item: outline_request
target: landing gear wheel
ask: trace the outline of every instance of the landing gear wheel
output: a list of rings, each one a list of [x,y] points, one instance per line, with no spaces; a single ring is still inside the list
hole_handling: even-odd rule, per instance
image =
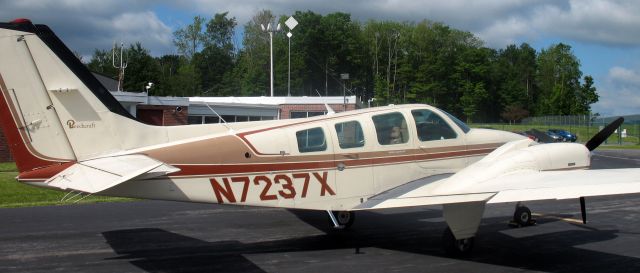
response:
[[[343,229],[347,229],[354,223],[355,219],[355,212],[351,211],[330,211],[328,212],[332,214],[329,216],[329,222],[331,226],[335,229],[339,230]],[[334,222],[332,218],[331,220],[331,215],[332,215],[335,220],[335,224]]]
[[[532,218],[531,212],[529,208],[525,206],[517,206],[513,217],[513,224],[518,226],[520,227],[529,226],[535,224],[535,222]]]
[[[447,227],[444,232],[442,238],[443,247],[446,253],[451,256],[458,257],[465,257],[470,255],[472,251],[474,244],[474,237],[463,239],[456,239],[449,227]]]
[[[335,211],[337,212],[333,212],[339,225],[343,227],[343,229],[346,229],[353,225],[353,224],[355,220],[355,212],[351,211]]]

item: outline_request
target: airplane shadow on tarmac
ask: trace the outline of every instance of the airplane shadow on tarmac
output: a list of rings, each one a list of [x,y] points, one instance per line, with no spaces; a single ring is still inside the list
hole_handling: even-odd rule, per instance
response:
[[[265,272],[260,267],[245,257],[246,254],[316,251],[338,249],[353,249],[353,253],[367,255],[366,248],[378,248],[424,255],[430,257],[446,258],[441,248],[441,235],[446,223],[439,221],[420,221],[420,219],[436,219],[442,215],[438,210],[391,214],[384,214],[376,212],[358,212],[355,224],[349,230],[335,231],[330,229],[325,213],[291,210],[293,214],[308,224],[327,232],[322,235],[311,235],[306,237],[254,243],[244,243],[236,241],[226,241],[208,242],[155,228],[144,228],[108,231],[102,234],[118,256],[110,259],[123,259],[145,271],[178,272],[200,271],[215,272]],[[586,244],[611,240],[617,237],[617,230],[600,230],[584,227],[548,232],[541,234],[516,238],[505,234],[510,228],[505,224],[508,218],[484,218],[472,257],[464,259],[466,261],[510,267],[527,270],[580,272],[626,271],[631,272],[640,272],[640,259],[575,247]],[[558,220],[548,219],[541,219],[538,225],[549,225]]]

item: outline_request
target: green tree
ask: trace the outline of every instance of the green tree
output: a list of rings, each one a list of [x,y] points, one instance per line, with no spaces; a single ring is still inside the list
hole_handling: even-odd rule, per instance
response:
[[[203,25],[205,21],[205,18],[200,16],[194,16],[193,23],[175,31],[174,34],[174,39],[173,41],[177,48],[179,53],[185,56],[190,59],[204,44],[206,40],[206,36],[203,32]]]
[[[160,67],[154,58],[150,55],[148,50],[143,47],[140,42],[131,45],[126,51],[128,58],[127,67],[125,71],[124,84],[124,91],[135,92],[141,92],[146,91],[144,87],[149,82],[153,82],[156,89],[160,78]],[[153,92],[153,88],[151,92]]]
[[[233,39],[235,28],[237,25],[237,21],[235,17],[228,18],[228,11],[223,13],[216,13],[212,19],[207,22],[204,40],[204,46],[214,46],[222,49],[229,52],[229,55],[234,50]]]
[[[599,100],[599,96],[597,93],[593,78],[589,75],[584,77],[584,83],[577,89],[575,103],[573,111],[572,110],[573,114],[582,115],[588,115],[591,111],[591,104],[595,103]]]
[[[112,58],[112,54],[111,50],[105,50],[95,49],[90,61],[87,65],[90,70],[94,72],[97,72],[115,79],[118,75],[118,71],[113,65]]]
[[[160,71],[160,76],[159,83],[154,88],[154,94],[165,96],[169,95],[172,96],[177,96],[179,90],[173,90],[173,81],[177,74],[182,62],[187,60],[183,60],[185,57],[177,55],[165,55],[155,60],[158,64]]]
[[[199,78],[198,69],[185,58],[180,58],[180,64],[177,70],[177,73],[172,76],[168,81],[171,91],[172,95],[187,97],[200,95],[201,88]]]
[[[537,84],[540,88],[540,92],[538,97],[536,114],[541,115],[567,115],[572,114],[572,108],[576,103],[575,93],[580,87],[579,81],[582,75],[579,61],[571,51],[571,46],[561,43],[542,50],[538,56],[537,61],[538,65]]]
[[[238,61],[235,74],[240,76],[240,94],[246,96],[265,95],[269,95],[269,45],[268,34],[261,30],[260,24],[266,24],[273,21],[274,17],[270,10],[262,10],[253,16],[251,20],[244,25],[243,47],[238,54]]]
[[[529,113],[534,107],[533,103],[535,99],[536,91],[535,79],[536,67],[536,51],[525,42],[518,47],[514,45],[509,45],[504,49],[499,50],[497,58],[494,64],[494,68],[493,75],[500,101],[500,108],[506,111],[510,108],[510,112],[514,109],[522,109]]]
[[[197,69],[200,76],[201,84],[200,95],[214,96],[235,95],[239,90],[229,90],[229,84],[238,80],[233,72],[235,65],[235,58],[233,42],[232,40],[236,22],[235,18],[227,18],[227,12],[219,14],[215,14],[213,18],[208,21],[205,34],[204,41],[205,41],[203,50],[194,54],[192,60],[193,65]]]

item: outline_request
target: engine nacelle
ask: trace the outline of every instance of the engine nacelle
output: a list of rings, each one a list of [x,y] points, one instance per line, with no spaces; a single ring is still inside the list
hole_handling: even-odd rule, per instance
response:
[[[590,154],[588,150],[584,145],[572,143],[563,143],[539,144],[528,139],[510,142],[502,146],[491,153],[481,160],[460,171],[448,179],[446,186],[439,189],[445,192],[451,190],[460,190],[493,178],[517,172],[562,170],[579,169],[587,169],[590,165]]]

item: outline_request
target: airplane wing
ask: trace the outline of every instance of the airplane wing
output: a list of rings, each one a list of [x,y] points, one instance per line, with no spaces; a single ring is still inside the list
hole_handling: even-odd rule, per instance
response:
[[[636,193],[640,193],[640,169],[629,169],[576,170],[566,171],[523,171],[502,176],[483,181],[473,186],[460,190],[443,190],[451,176],[437,176],[424,178],[372,197],[356,209],[375,209],[443,204],[474,202],[498,203],[539,200],[555,200],[594,196]]]
[[[372,209],[472,202],[499,203],[537,200],[564,199],[594,196],[636,193],[640,193],[640,168],[626,169],[606,169],[594,170],[588,169],[590,165],[589,148],[582,145],[566,143],[540,144],[527,139],[508,142],[482,159],[452,175],[440,175],[423,178],[372,197],[355,209]]]
[[[135,179],[147,179],[160,176],[179,171],[179,169],[144,155],[136,154],[128,155],[105,157],[78,162],[44,182],[53,187],[59,188],[63,190],[70,190],[79,191],[87,193],[97,193],[127,181]]]

